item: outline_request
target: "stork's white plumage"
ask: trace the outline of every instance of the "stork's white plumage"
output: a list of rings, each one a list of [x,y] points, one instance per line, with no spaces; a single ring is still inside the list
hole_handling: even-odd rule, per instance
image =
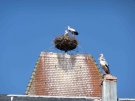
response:
[[[71,26],[66,26],[68,27],[68,31],[69,31],[74,35],[78,35],[78,33],[75,29],[71,28],[69,27]]]
[[[68,36],[68,32],[69,31],[65,30],[64,36]]]
[[[106,74],[110,74],[109,66],[105,60],[105,57],[104,59],[103,54],[100,54],[99,58],[100,62],[100,65]]]

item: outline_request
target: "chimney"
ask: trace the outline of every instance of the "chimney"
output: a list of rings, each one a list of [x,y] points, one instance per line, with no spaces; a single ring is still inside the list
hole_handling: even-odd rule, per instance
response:
[[[112,74],[107,74],[105,75],[104,76],[103,80],[102,93],[102,101],[117,101],[117,89],[116,84],[117,78],[111,75]]]

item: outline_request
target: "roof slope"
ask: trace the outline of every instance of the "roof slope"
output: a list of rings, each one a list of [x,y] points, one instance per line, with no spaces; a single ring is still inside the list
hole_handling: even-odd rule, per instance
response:
[[[101,97],[101,85],[100,87],[101,74],[91,55],[81,54],[75,54],[71,55],[65,54],[61,54],[49,52],[41,52],[34,70],[31,77],[25,93],[25,95],[37,95],[56,96],[77,96],[96,97]]]

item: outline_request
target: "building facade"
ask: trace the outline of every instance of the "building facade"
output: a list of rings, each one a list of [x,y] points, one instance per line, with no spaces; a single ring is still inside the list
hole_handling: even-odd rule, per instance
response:
[[[125,98],[117,98],[116,87],[113,87],[116,85],[116,81],[112,81],[112,79],[115,80],[115,78],[109,78],[114,76],[110,75],[106,75],[106,78],[102,78],[102,75],[96,63],[91,55],[85,54],[70,54],[72,55],[66,54],[61,54],[49,52],[41,52],[31,76],[30,80],[27,87],[24,95],[19,95],[7,94],[9,95],[4,94],[0,94],[0,101],[103,101],[103,98],[107,98],[110,101],[114,101],[113,99],[113,95],[116,95],[116,97],[115,101],[135,101],[135,99]],[[109,92],[112,92],[112,94],[105,94]],[[101,85],[101,81],[103,81],[103,85]],[[104,99],[105,101],[109,101],[105,99]]]

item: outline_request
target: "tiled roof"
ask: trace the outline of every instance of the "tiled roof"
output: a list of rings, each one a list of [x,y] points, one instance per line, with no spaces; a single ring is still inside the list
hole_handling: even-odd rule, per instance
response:
[[[49,52],[41,52],[41,53],[36,64],[35,68],[33,72],[26,90],[25,95],[36,95],[55,96],[77,96],[96,97],[101,97],[101,84],[100,86],[101,80],[101,74],[94,60],[91,55],[81,54],[75,54],[71,55],[65,54],[61,54]]]

